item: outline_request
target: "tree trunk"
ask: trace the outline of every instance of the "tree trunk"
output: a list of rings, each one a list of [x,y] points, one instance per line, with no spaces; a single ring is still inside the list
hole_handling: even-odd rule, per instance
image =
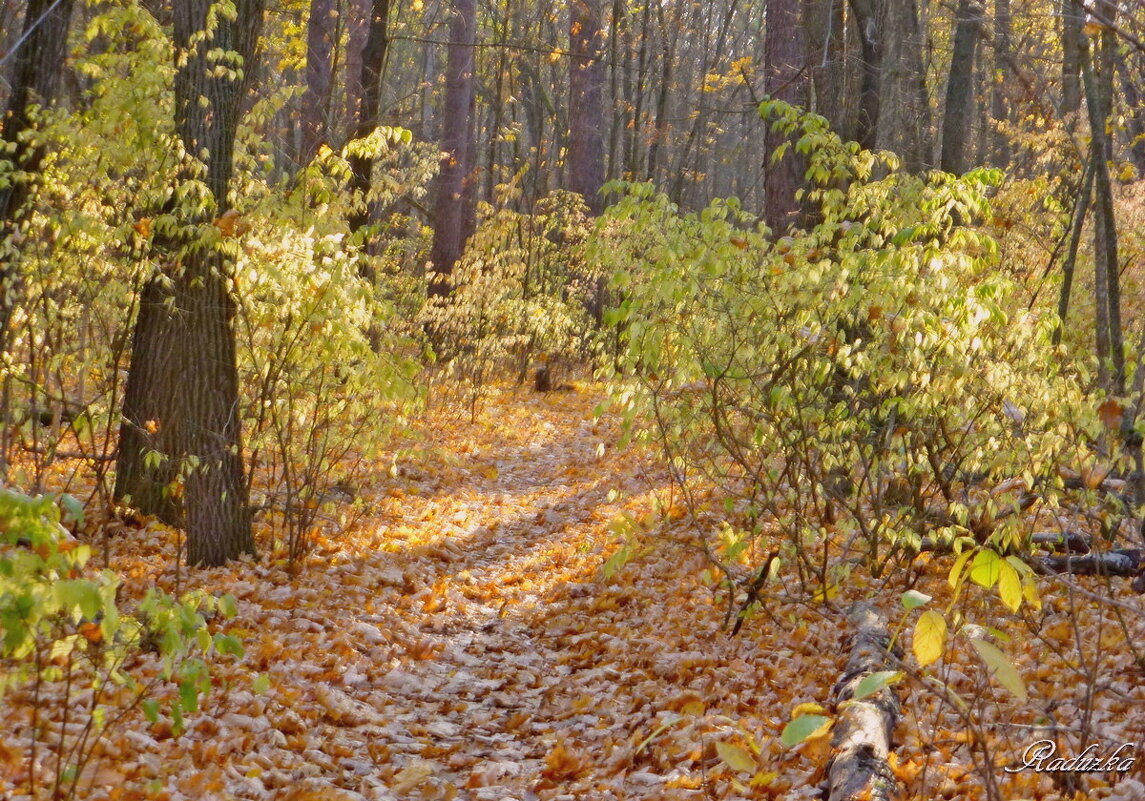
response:
[[[1067,114],[1079,111],[1081,94],[1079,79],[1080,64],[1079,59],[1080,46],[1084,16],[1076,0],[1059,0],[1063,22],[1062,33],[1062,70],[1061,74],[1062,92],[1062,113]]]
[[[173,490],[177,471],[177,420],[171,413],[175,406],[177,339],[169,304],[174,303],[170,276],[166,271],[152,276],[142,288],[138,314],[132,337],[130,369],[127,376],[118,443],[114,497],[172,526],[183,526],[181,501]]]
[[[31,127],[30,110],[35,106],[46,108],[53,104],[59,95],[73,4],[73,0],[28,0],[21,35],[22,41],[15,53],[10,92],[0,134],[0,142],[15,143],[15,151],[4,156],[24,175],[6,186],[0,186],[0,354],[8,351],[8,328],[18,292],[17,252],[7,242],[15,230],[16,222],[31,194],[33,177],[39,172],[44,152],[42,147],[18,141],[21,135]]]
[[[657,4],[657,11],[661,44],[661,68],[653,134],[648,151],[647,176],[650,181],[656,181],[661,151],[665,148],[669,126],[667,117],[673,69],[673,48],[665,16],[664,4]]]
[[[826,118],[833,129],[847,141],[855,136],[854,126],[849,114],[846,93],[845,52],[846,39],[845,18],[845,0],[804,0],[803,12],[804,20],[803,30],[807,49],[807,59],[815,101],[812,110]]]
[[[430,297],[446,297],[450,291],[450,275],[463,249],[464,203],[464,179],[466,171],[470,107],[473,93],[474,49],[476,22],[475,0],[454,0],[447,65],[441,148],[443,155],[437,180],[433,242],[431,256],[435,277],[429,285]]]
[[[1081,42],[1081,67],[1090,127],[1091,153],[1094,163],[1094,226],[1096,323],[1095,335],[1101,385],[1113,395],[1121,395],[1124,391],[1124,372],[1122,336],[1120,322],[1120,303],[1116,224],[1113,210],[1111,182],[1108,165],[1111,153],[1108,126],[1112,88],[1113,57],[1116,44],[1113,31],[1102,30],[1098,44],[1102,70],[1100,74],[1095,74],[1092,55],[1086,39]]]
[[[640,134],[644,126],[644,102],[647,85],[648,57],[648,42],[650,27],[650,15],[651,3],[644,3],[641,13],[641,30],[637,61],[637,77],[633,101],[633,113],[628,142],[626,165],[630,180],[637,180],[637,176],[641,173]]]
[[[365,138],[379,126],[382,80],[389,43],[388,29],[390,0],[373,0],[369,14],[368,31],[360,60],[360,72],[356,83],[362,93],[357,103],[358,115],[351,121],[354,139]],[[370,220],[370,207],[368,198],[371,182],[374,160],[367,155],[356,153],[349,158],[351,173],[350,188],[358,196],[358,205],[348,220],[350,230],[355,233],[363,232]],[[359,274],[370,282],[375,278],[367,256],[369,243],[361,242],[363,257],[359,263]]]
[[[1145,178],[1145,102],[1142,98],[1135,79],[1143,73],[1139,69],[1135,74],[1130,71],[1128,56],[1118,55],[1118,71],[1121,77],[1126,107],[1127,127],[1130,139],[1130,158],[1136,169],[1138,178]],[[1135,54],[1139,66],[1145,66],[1145,59],[1139,54]]]
[[[568,170],[568,184],[571,190],[581,194],[594,215],[598,215],[603,207],[603,199],[600,194],[604,179],[604,158],[603,67],[601,60],[603,43],[601,25],[601,0],[573,0],[570,11],[570,48],[571,52],[569,81],[570,89],[570,130],[567,162]]]
[[[950,70],[947,84],[943,125],[941,168],[945,171],[960,174],[966,171],[968,167],[966,158],[974,100],[974,73],[975,51],[979,34],[980,20],[983,8],[976,0],[960,0],[957,10]]]
[[[921,52],[922,42],[915,0],[877,0],[878,34],[882,42],[879,79],[879,111],[877,123],[876,148],[896,152],[907,172],[919,172],[925,165],[928,149],[925,144],[929,109],[923,106],[917,85],[923,75]]]
[[[175,127],[187,153],[197,155],[201,163],[188,166],[186,178],[203,180],[210,193],[192,209],[175,208],[184,232],[169,262],[169,275],[145,288],[134,338],[128,389],[136,410],[144,406],[157,411],[154,419],[131,418],[126,399],[120,459],[129,474],[144,482],[153,476],[139,431],[157,430],[168,452],[167,474],[184,473],[183,505],[188,541],[187,559],[190,564],[215,565],[254,550],[242,463],[237,372],[228,258],[209,240],[225,232],[209,230],[213,214],[228,207],[227,190],[233,170],[234,140],[241,112],[245,80],[229,70],[218,70],[220,60],[233,65],[232,53],[242,60],[239,76],[250,76],[262,18],[263,0],[236,0],[236,16],[211,16],[211,0],[183,0],[174,8],[174,42],[182,57],[175,76]],[[148,495],[149,487],[122,487],[133,497]]]
[[[319,147],[327,139],[332,83],[333,55],[336,15],[334,0],[311,0],[307,32],[306,88],[301,100],[302,145],[299,162],[304,165],[313,158]]]
[[[835,687],[834,702],[838,715],[832,734],[832,756],[827,771],[828,801],[849,801],[860,798],[884,801],[899,797],[897,781],[888,761],[892,737],[901,713],[901,704],[892,684],[863,699],[853,698],[862,680],[871,674],[892,668],[891,639],[885,620],[870,606],[861,602],[854,606],[848,616],[853,629],[852,648],[845,671]]]
[[[1010,0],[995,0],[994,27],[994,56],[992,90],[992,119],[995,127],[992,138],[992,162],[994,166],[1005,168],[1009,162],[1009,145],[1008,134],[1001,128],[1009,119],[1008,99],[1006,94],[1009,83],[1012,21],[1011,17]]]
[[[870,150],[876,147],[880,106],[881,65],[883,57],[883,38],[880,28],[875,0],[849,0],[853,11],[860,45],[862,70],[859,106],[855,129],[855,140],[864,148]]]
[[[347,16],[347,36],[344,79],[346,132],[351,135],[355,132],[363,89],[363,55],[369,33],[372,4],[371,0],[346,0]],[[427,48],[427,52],[432,52],[432,48]]]
[[[769,97],[795,105],[806,105],[807,82],[804,67],[805,52],[802,41],[798,0],[767,0],[765,7],[765,57],[764,90]],[[773,131],[769,124],[765,130],[765,222],[776,237],[782,235],[799,223],[800,207],[795,194],[802,184],[802,161],[791,144],[781,159],[775,160],[773,154],[787,138],[784,134]]]
[[[627,111],[622,109],[622,74],[627,81],[627,72],[630,67],[628,46],[624,47],[623,64],[621,55],[622,41],[626,46],[630,39],[628,17],[623,0],[613,0],[609,30],[609,115],[610,120],[607,153],[606,181],[621,178],[622,170],[619,163],[620,149],[620,136],[627,120]]]

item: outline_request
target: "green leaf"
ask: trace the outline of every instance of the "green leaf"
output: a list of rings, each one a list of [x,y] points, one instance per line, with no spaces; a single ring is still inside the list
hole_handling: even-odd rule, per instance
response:
[[[199,695],[195,680],[184,680],[179,683],[180,708],[187,713],[195,713],[198,709]]]
[[[747,773],[754,773],[758,768],[757,763],[749,752],[737,745],[724,742],[716,742],[716,748],[717,752],[722,761],[730,767],[735,770]]]
[[[214,635],[214,645],[218,653],[233,655],[241,659],[244,653],[244,647],[240,639],[232,635],[221,633]]]
[[[909,611],[922,606],[929,602],[933,597],[916,590],[911,590],[904,593],[901,597],[901,602],[904,608]]]
[[[62,609],[74,619],[86,618],[88,620],[95,620],[103,605],[98,585],[92,581],[76,579],[77,580],[62,580],[56,583],[55,588],[56,597]]]
[[[1023,703],[1028,700],[1028,694],[1022,678],[1000,649],[990,643],[978,638],[972,638],[971,643],[989,669],[994,678]]]
[[[218,608],[221,615],[226,618],[234,618],[237,614],[237,602],[234,596],[230,594],[226,594],[218,598]]]
[[[74,497],[66,493],[59,496],[58,500],[61,507],[78,525],[82,526],[84,519],[84,509],[83,504]]]
[[[938,660],[944,652],[947,633],[947,626],[945,620],[939,612],[932,610],[928,610],[921,615],[915,627],[912,643],[912,649],[920,666],[924,667]]]
[[[803,715],[794,719],[785,726],[781,735],[781,740],[787,747],[792,747],[801,743],[810,738],[832,722],[831,718],[820,715]]]
[[[853,695],[853,700],[860,700],[877,692],[892,684],[896,683],[902,679],[904,675],[901,671],[878,671],[864,676],[860,681]]]
[[[158,702],[154,699],[144,699],[141,703],[141,707],[146,718],[149,723],[153,724],[157,723],[159,718],[158,713],[159,707]]]
[[[252,690],[257,695],[264,695],[269,689],[271,684],[270,677],[264,673],[256,676],[252,682]]]

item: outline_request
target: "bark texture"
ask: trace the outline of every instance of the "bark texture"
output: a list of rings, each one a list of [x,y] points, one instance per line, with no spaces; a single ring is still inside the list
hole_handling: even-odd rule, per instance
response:
[[[1081,92],[1080,85],[1080,64],[1079,57],[1084,15],[1076,0],[1059,0],[1062,18],[1062,70],[1061,74],[1062,92],[1062,111],[1067,114],[1077,112],[1080,107]]]
[[[337,18],[334,0],[311,0],[307,33],[306,89],[301,99],[302,147],[299,162],[305,165],[313,158],[319,147],[327,139],[333,74],[333,50],[336,22]]]
[[[870,605],[861,603],[852,608],[849,617],[853,630],[852,650],[844,673],[833,691],[837,717],[832,736],[832,758],[828,766],[828,801],[850,801],[861,798],[873,801],[889,801],[897,796],[897,782],[888,762],[891,740],[901,712],[900,702],[892,685],[858,701],[852,700],[859,684],[865,676],[890,668],[890,638],[885,621]]]
[[[475,25],[475,0],[454,0],[446,74],[446,91],[441,143],[442,157],[436,190],[434,233],[431,256],[435,278],[428,289],[432,297],[443,297],[449,294],[451,273],[462,252],[464,219],[464,181],[468,159],[469,119],[473,88]]]
[[[940,167],[945,171],[960,174],[968,169],[967,151],[973,114],[974,92],[974,72],[975,52],[979,34],[981,16],[983,9],[977,0],[960,0],[956,13],[952,56],[946,91]]]
[[[992,115],[994,126],[991,149],[993,165],[1001,167],[1007,166],[1009,161],[1009,139],[1002,127],[1009,121],[1009,101],[1007,95],[1010,72],[1012,22],[1010,0],[995,0],[994,27],[994,58],[992,90]]]
[[[834,130],[847,140],[855,138],[854,121],[847,95],[846,35],[845,0],[803,0],[803,27],[807,53],[807,64],[813,90],[812,110],[826,118]]]
[[[390,0],[373,0],[370,7],[366,38],[357,60],[358,72],[353,85],[361,92],[355,104],[357,117],[350,121],[353,138],[365,138],[380,125],[382,79],[389,47],[389,25]],[[371,184],[374,160],[367,155],[356,153],[349,158],[351,173],[351,189],[360,197],[360,205],[348,220],[352,232],[362,231],[369,224],[370,212],[368,197]],[[374,277],[368,258],[363,257],[359,264],[359,274],[371,281]],[[363,242],[363,254],[367,250]]]
[[[795,105],[806,105],[808,80],[804,68],[805,59],[798,0],[767,0],[765,8],[765,90],[768,96]],[[778,161],[772,156],[786,139],[784,134],[773,131],[769,126],[766,131],[765,206],[765,221],[775,235],[782,235],[800,222],[800,205],[796,198],[796,192],[803,184],[802,160],[794,150],[793,143]]]
[[[601,57],[604,44],[601,25],[602,5],[601,0],[572,0],[570,19],[570,106],[571,110],[568,158],[569,189],[582,195],[593,214],[599,214],[604,206],[600,191],[604,179],[604,118],[603,101],[604,73]]]
[[[879,103],[875,142],[876,148],[896,152],[907,172],[918,172],[927,166],[929,110],[923,101],[924,93],[919,90],[925,76],[922,61],[922,36],[919,26],[916,0],[877,0],[877,26],[882,43],[878,83]]]
[[[214,566],[254,549],[242,462],[234,329],[234,300],[229,291],[229,260],[212,240],[226,228],[212,233],[208,226],[229,206],[227,195],[233,168],[234,139],[241,113],[244,77],[252,71],[255,48],[261,26],[263,0],[237,0],[235,18],[213,12],[211,0],[184,0],[174,7],[174,42],[182,57],[175,78],[175,127],[191,159],[184,168],[184,178],[202,180],[208,191],[193,210],[175,205],[173,212],[180,218],[181,232],[166,243],[170,251],[165,275],[157,276],[145,289],[136,325],[121,434],[120,464],[126,467],[124,479],[117,478],[117,495],[131,494],[134,503],[148,495],[148,486],[126,486],[128,477],[150,484],[182,474],[183,521],[187,529],[188,563]],[[157,473],[148,463],[146,435],[154,431],[167,459]]]

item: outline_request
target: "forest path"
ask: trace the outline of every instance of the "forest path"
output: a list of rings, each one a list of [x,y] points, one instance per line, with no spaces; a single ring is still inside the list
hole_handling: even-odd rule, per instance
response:
[[[761,768],[786,762],[773,790],[811,785],[818,760],[785,751],[774,737],[788,719],[791,703],[825,698],[842,655],[840,632],[832,625],[811,627],[794,619],[778,643],[762,629],[733,639],[720,629],[724,612],[694,577],[705,567],[693,550],[644,539],[640,558],[607,581],[600,568],[620,542],[610,527],[620,515],[651,522],[653,492],[666,492],[665,476],[635,449],[620,450],[618,420],[593,416],[601,394],[583,390],[569,393],[503,395],[492,399],[474,423],[431,412],[395,478],[380,479],[361,494],[368,513],[342,534],[322,541],[297,578],[269,559],[191,574],[195,584],[239,598],[239,616],[229,625],[249,646],[228,693],[215,694],[181,738],[133,737],[144,754],[122,766],[127,776],[159,775],[171,798],[377,799],[692,798],[725,796],[733,773],[716,757],[715,742],[762,743]],[[262,696],[243,689],[258,672],[270,676],[270,689]],[[164,754],[161,763],[149,762],[148,751]]]

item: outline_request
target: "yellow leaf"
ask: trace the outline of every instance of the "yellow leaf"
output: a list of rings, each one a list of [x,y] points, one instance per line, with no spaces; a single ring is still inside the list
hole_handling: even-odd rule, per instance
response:
[[[757,771],[758,767],[753,757],[744,749],[734,744],[723,742],[716,742],[716,749],[722,761],[734,770],[749,773]]]
[[[764,787],[768,786],[778,778],[778,773],[774,771],[770,771],[766,772],[759,772],[748,782],[749,786],[754,787]]]
[[[1012,611],[1016,612],[1021,606],[1023,596],[1020,578],[1016,570],[1004,561],[1000,561],[999,566],[998,589],[999,595],[1004,604]]]
[[[924,667],[936,661],[942,656],[945,646],[947,627],[941,614],[933,610],[928,610],[921,615],[915,627],[912,645],[912,649],[919,664]]]
[[[408,766],[395,775],[391,790],[398,795],[404,795],[434,774],[433,764],[425,761],[419,761]]]
[[[792,719],[805,715],[825,715],[826,711],[819,703],[813,702],[799,703],[792,711],[791,716]]]
[[[1028,698],[1027,690],[1022,679],[1017,671],[1001,651],[995,646],[981,639],[974,638],[970,640],[972,645],[986,664],[994,678],[1022,702],[1026,702]]]

